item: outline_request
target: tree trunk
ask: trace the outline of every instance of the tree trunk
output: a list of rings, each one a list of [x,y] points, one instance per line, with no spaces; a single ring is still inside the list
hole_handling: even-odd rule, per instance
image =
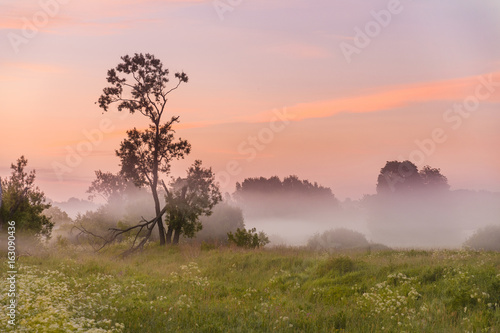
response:
[[[171,244],[172,240],[172,238],[173,228],[169,226],[167,231],[166,238],[166,242],[167,244]]]
[[[175,230],[173,241],[173,244],[177,245],[179,242],[179,240],[181,232],[181,228],[179,228]]]
[[[160,245],[165,245],[165,229],[163,223],[162,217],[159,217],[157,223],[159,231]],[[152,187],[152,191],[155,203],[155,208],[156,216],[158,217],[161,213],[160,203],[156,187]]]
[[[158,195],[157,189],[158,183],[158,174],[159,160],[158,156],[159,134],[159,118],[155,123],[155,127],[156,133],[154,141],[153,162],[152,176],[153,178],[151,186],[152,192],[154,198],[156,215],[158,217],[160,214],[161,209],[160,206],[160,201]],[[165,234],[165,229],[163,223],[162,217],[159,217],[157,222],[159,231],[160,245],[166,245]]]

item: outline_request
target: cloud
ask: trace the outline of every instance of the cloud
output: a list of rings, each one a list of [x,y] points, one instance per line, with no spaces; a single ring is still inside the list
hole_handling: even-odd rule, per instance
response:
[[[28,1],[11,5],[4,5],[0,14],[0,30],[24,30],[28,26],[33,26],[41,32],[52,34],[61,34],[61,28],[76,28],[85,34],[89,34],[88,28],[93,29],[90,33],[99,32],[104,35],[117,30],[133,28],[136,24],[158,22],[143,16],[149,13],[156,13],[161,4],[189,4],[200,3],[207,0],[132,0],[120,1],[114,0],[105,2],[93,0],[82,2],[70,2],[64,5],[55,0],[51,6],[41,6],[46,2]]]
[[[365,91],[357,95],[328,100],[305,103],[298,104],[287,108],[288,114],[292,116],[295,121],[311,118],[319,118],[328,117],[343,112],[351,112],[356,113],[373,112],[405,107],[413,104],[437,101],[450,101],[450,103],[458,101],[462,101],[470,95],[474,95],[476,87],[480,84],[479,76],[475,76],[446,80],[387,87],[371,91]],[[259,122],[269,121],[269,112],[264,112],[247,118],[246,121]],[[500,72],[493,72],[481,76],[486,79],[491,76],[492,81],[498,85],[500,82]],[[500,88],[497,88],[488,100],[489,102],[500,102]]]

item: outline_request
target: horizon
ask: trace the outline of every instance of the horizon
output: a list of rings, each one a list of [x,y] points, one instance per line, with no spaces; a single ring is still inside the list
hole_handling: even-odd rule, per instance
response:
[[[79,3],[59,0],[27,1],[20,5],[0,0],[4,10],[0,17],[0,100],[0,139],[4,144],[0,153],[0,177],[9,177],[11,165],[23,154],[28,160],[27,169],[37,171],[36,183],[52,201],[61,202],[73,197],[86,200],[86,191],[94,177],[94,170],[117,172],[120,160],[114,154],[127,129],[147,127],[147,121],[140,114],[112,111],[104,113],[95,103],[106,84],[106,72],[120,63],[120,57],[137,53],[153,53],[171,73],[185,71],[190,80],[170,95],[166,117],[181,116],[176,128],[177,136],[189,141],[193,148],[185,160],[172,162],[172,176],[182,176],[193,161],[199,159],[216,173],[223,192],[233,193],[235,184],[247,178],[294,175],[330,188],[337,198],[357,200],[366,194],[374,194],[378,174],[387,161],[410,160],[420,168],[426,165],[441,169],[453,190],[500,192],[500,157],[497,146],[500,141],[500,21],[500,4],[492,0],[474,4],[464,1],[421,2],[401,1],[339,1],[334,4],[323,0],[312,3],[303,0],[267,2],[261,0],[230,5],[225,1],[181,0],[164,1],[140,0]]]

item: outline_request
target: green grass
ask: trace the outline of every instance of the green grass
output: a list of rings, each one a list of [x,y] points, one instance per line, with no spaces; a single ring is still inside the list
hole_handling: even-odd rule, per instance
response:
[[[150,244],[143,252],[124,259],[118,259],[117,254],[124,249],[117,245],[104,253],[94,254],[89,251],[68,247],[41,251],[36,255],[20,257],[18,261],[18,311],[15,330],[8,326],[6,316],[2,319],[0,331],[35,332],[333,332],[500,332],[500,253],[464,251],[394,251],[324,254],[296,248],[248,250],[224,248],[202,251],[200,246],[185,246],[165,248]],[[1,275],[3,291],[0,300],[4,307],[8,304],[6,277],[7,267],[4,263]]]

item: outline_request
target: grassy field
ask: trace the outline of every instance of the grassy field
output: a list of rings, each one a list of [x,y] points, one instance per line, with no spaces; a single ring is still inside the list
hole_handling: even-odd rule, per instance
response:
[[[18,310],[15,330],[8,325],[6,314],[2,318],[0,331],[33,332],[500,332],[500,253],[461,251],[407,251],[359,252],[326,254],[295,248],[248,250],[224,248],[204,251],[198,246],[183,246],[163,249],[151,244],[141,253],[120,260],[116,255],[122,250],[118,246],[98,255],[86,250],[68,247],[38,251],[37,255],[21,256],[17,263]],[[7,260],[4,254],[1,301],[5,310],[7,303]]]

